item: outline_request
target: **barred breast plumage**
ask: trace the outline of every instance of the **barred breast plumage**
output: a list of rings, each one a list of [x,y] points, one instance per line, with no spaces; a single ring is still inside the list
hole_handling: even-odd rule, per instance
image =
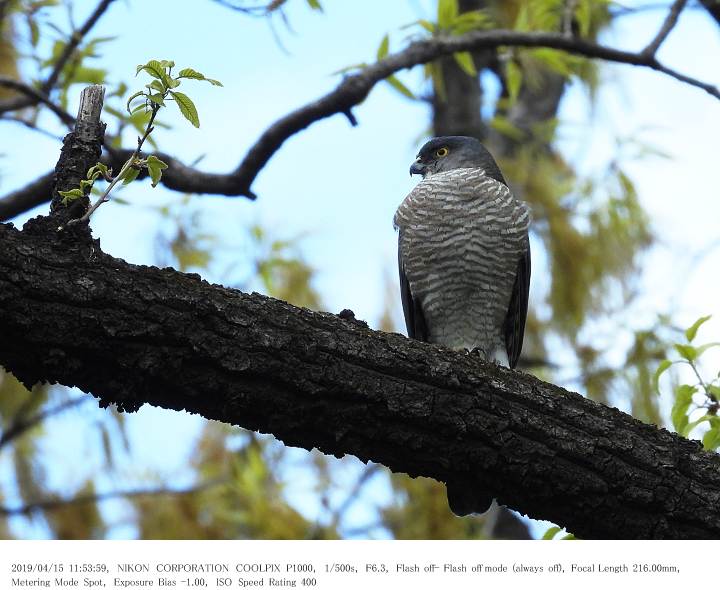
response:
[[[506,185],[489,176],[481,168],[460,168],[429,175],[406,197],[396,212],[394,223],[399,230],[399,256],[401,267],[401,283],[404,271],[412,297],[417,299],[427,332],[423,339],[457,349],[479,349],[485,356],[508,363],[506,320],[518,274],[518,261],[529,254],[528,234],[530,211],[525,203],[515,198]]]

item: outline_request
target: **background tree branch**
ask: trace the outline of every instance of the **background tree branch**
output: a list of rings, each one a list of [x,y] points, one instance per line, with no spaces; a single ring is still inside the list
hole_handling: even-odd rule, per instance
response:
[[[174,496],[198,493],[222,484],[226,480],[212,480],[184,488],[177,489],[173,488],[159,487],[144,489],[122,490],[93,494],[82,494],[67,499],[53,498],[16,506],[0,506],[0,515],[7,516],[29,515],[34,513],[60,509],[83,504],[93,504],[113,499],[128,499],[136,497],[163,496]]]
[[[196,276],[158,268],[133,266],[103,253],[96,241],[89,241],[74,227],[58,234],[53,219],[39,218],[27,223],[23,231],[0,224],[0,322],[5,336],[0,341],[0,361],[26,385],[45,380],[76,386],[124,410],[134,410],[144,403],[198,413],[206,417],[272,434],[289,444],[340,456],[347,453],[411,474],[456,481],[493,495],[502,503],[538,518],[551,519],[583,538],[720,538],[720,456],[702,451],[697,443],[642,423],[621,412],[526,375],[483,362],[475,356],[446,350],[397,335],[373,331],[347,314],[342,317],[300,309],[270,298],[207,284]]]
[[[40,103],[50,106],[49,95],[55,87],[66,65],[86,36],[106,11],[114,0],[101,0],[94,10],[79,29],[73,32],[59,57],[53,64],[53,68],[40,86],[39,90],[35,93],[31,87],[18,82],[18,86],[10,86],[7,79],[0,80],[0,84],[13,88],[23,94],[23,96],[0,101],[0,114],[33,106]],[[62,116],[51,107],[51,108],[62,120]]]
[[[476,52],[505,46],[553,48],[589,58],[648,68],[662,73],[687,84],[700,88],[720,100],[720,90],[714,86],[683,74],[661,64],[653,54],[645,50],[637,53],[619,50],[575,37],[568,37],[562,33],[536,32],[521,32],[506,30],[486,31],[476,31],[452,37],[441,36],[413,42],[407,48],[366,67],[357,73],[349,75],[331,92],[281,118],[263,132],[236,168],[229,173],[206,173],[180,163],[164,154],[157,154],[159,158],[169,163],[170,167],[163,176],[162,184],[173,190],[255,198],[251,186],[259,173],[287,139],[316,122],[336,114],[344,114],[353,123],[352,108],[362,102],[377,83],[402,70],[462,51]],[[49,172],[23,188],[0,199],[0,220],[5,220],[49,198],[48,194],[36,192],[38,188],[46,188]],[[650,45],[663,40],[668,29],[668,18]],[[121,159],[125,151],[129,154],[132,150],[117,150]]]

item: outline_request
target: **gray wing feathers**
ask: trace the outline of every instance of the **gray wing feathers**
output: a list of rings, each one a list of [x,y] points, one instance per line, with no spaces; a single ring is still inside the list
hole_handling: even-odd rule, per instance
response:
[[[531,257],[529,244],[524,254],[518,261],[516,277],[507,314],[504,323],[504,333],[506,349],[510,367],[515,368],[519,358],[523,343],[524,332],[527,314],[531,268]]]
[[[401,298],[408,336],[417,340],[428,341],[428,331],[424,316],[419,300],[413,296],[405,270],[400,246],[400,242],[402,233],[399,231],[398,256],[398,262],[400,282]]]

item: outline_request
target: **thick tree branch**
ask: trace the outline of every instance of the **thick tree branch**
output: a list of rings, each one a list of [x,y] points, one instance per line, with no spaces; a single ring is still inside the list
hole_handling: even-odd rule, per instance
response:
[[[453,352],[396,335],[372,331],[358,321],[301,309],[273,299],[207,284],[195,275],[132,265],[107,255],[72,228],[57,234],[53,220],[40,218],[26,224],[24,231],[0,224],[0,362],[26,385],[43,380],[77,386],[122,409],[134,410],[144,403],[190,412],[277,436],[288,444],[336,455],[352,454],[409,474],[462,482],[524,513],[559,523],[583,538],[720,538],[720,456],[702,451],[698,444],[640,422],[627,415],[526,375],[485,363],[473,355]]]
[[[181,164],[174,159],[163,176],[163,184],[173,190],[256,198],[250,187],[260,171],[288,138],[316,122],[336,114],[352,115],[351,109],[362,102],[377,83],[399,71],[460,51],[477,51],[505,46],[554,48],[585,57],[649,68],[701,89],[720,100],[720,90],[714,86],[695,79],[662,65],[653,55],[623,51],[577,38],[569,38],[561,33],[521,32],[506,30],[477,31],[454,37],[437,37],[414,42],[404,50],[389,56],[344,79],[335,90],[279,119],[261,135],[234,171],[226,174],[206,173]],[[9,213],[19,214],[17,205],[43,202],[41,195],[32,192],[32,188],[44,184],[38,179],[26,187],[0,199],[0,220],[10,218]],[[159,154],[160,158],[167,162],[167,155]]]

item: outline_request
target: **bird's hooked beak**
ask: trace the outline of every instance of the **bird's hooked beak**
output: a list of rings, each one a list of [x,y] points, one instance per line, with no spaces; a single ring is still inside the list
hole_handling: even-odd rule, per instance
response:
[[[424,178],[427,171],[426,165],[422,163],[419,157],[415,161],[411,166],[409,171],[411,176],[415,174],[421,175]]]

